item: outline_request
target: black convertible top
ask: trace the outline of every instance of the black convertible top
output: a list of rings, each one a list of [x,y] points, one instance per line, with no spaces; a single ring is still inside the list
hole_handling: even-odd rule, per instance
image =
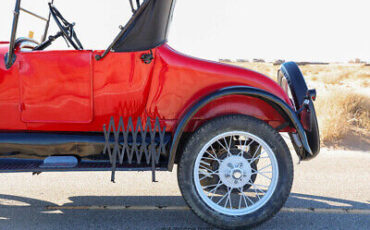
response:
[[[167,34],[172,15],[173,10],[176,0],[145,0],[135,12],[133,16],[112,44],[112,51],[117,52],[124,52],[148,50],[156,47],[167,41]]]

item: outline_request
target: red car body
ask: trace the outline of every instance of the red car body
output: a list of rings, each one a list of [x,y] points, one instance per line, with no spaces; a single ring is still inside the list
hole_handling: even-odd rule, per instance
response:
[[[159,118],[162,124],[166,126],[168,132],[172,132],[181,117],[195,101],[219,89],[234,85],[255,87],[264,90],[281,98],[291,106],[291,102],[284,91],[272,79],[253,71],[224,64],[197,59],[178,53],[166,44],[154,49],[154,61],[149,64],[142,63],[141,55],[150,51],[121,53],[110,53],[104,60],[96,61],[94,56],[103,51],[46,51],[26,52],[16,51],[17,61],[11,69],[7,70],[4,64],[4,56],[8,51],[7,43],[2,43],[0,50],[0,85],[1,89],[0,104],[2,111],[0,115],[0,129],[6,131],[58,131],[101,132],[104,124],[112,117],[117,118],[122,117],[127,121],[128,117]],[[255,98],[235,95],[231,95],[212,102],[198,112],[186,130],[193,131],[204,121],[218,116],[233,113],[243,114],[253,116],[265,121],[275,128],[285,121],[278,112],[265,102]]]

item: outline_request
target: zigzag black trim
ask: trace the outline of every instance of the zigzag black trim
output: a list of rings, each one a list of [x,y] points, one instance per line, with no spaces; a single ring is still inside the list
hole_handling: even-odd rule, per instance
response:
[[[152,171],[152,181],[155,182],[155,172],[156,164],[158,164],[161,153],[166,153],[165,133],[166,127],[161,128],[160,123],[158,118],[155,119],[154,128],[152,125],[150,118],[148,118],[144,127],[143,127],[141,118],[138,118],[135,127],[131,117],[129,119],[126,127],[121,116],[117,128],[113,116],[109,122],[108,131],[105,124],[103,126],[105,141],[105,145],[103,153],[109,155],[110,162],[112,165],[112,170],[111,181],[114,182],[115,178],[115,173],[117,165],[117,159],[119,164],[123,164],[123,161],[126,155],[129,164],[132,164],[135,159],[135,163],[140,164],[144,155],[145,155],[146,165],[151,163]],[[114,135],[114,143],[111,142],[111,135]],[[128,142],[130,136],[132,138],[132,142]],[[141,137],[141,141],[137,141],[139,136]],[[158,139],[159,139],[159,142],[154,140]]]

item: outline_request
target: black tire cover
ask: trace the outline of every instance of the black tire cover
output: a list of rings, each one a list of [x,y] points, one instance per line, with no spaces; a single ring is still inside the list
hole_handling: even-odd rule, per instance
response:
[[[298,66],[295,62],[287,62],[282,65],[278,73],[278,82],[280,86],[282,86],[284,77],[287,82],[290,90],[296,111],[298,111],[303,104],[304,100],[308,99],[309,103],[307,109],[302,111],[299,115],[302,123],[306,123],[305,130],[306,135],[313,155],[312,155],[305,151],[303,147],[298,147],[295,143],[291,137],[292,142],[297,154],[299,154],[302,160],[306,160],[314,158],[320,151],[320,139],[318,123],[316,114],[314,104],[311,98],[307,98],[308,87],[305,80],[303,75]]]
[[[297,111],[303,103],[306,96],[308,89],[307,85],[303,76],[298,66],[295,62],[289,62],[282,64],[282,65],[280,69],[280,74],[278,74],[278,82],[281,87],[284,76],[287,81],[289,86],[290,87],[296,109]]]

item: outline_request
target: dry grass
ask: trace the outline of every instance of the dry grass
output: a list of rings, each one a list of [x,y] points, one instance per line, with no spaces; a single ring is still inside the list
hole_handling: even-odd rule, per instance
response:
[[[365,150],[369,151],[370,141],[370,66],[360,65],[347,65],[332,64],[328,65],[306,65],[300,67],[302,72],[305,76],[310,88],[316,88],[318,93],[318,98],[315,105],[319,121],[321,140],[323,144],[327,146],[346,147],[352,147],[350,145],[364,145]],[[279,67],[268,63],[231,63],[241,66],[260,72],[276,80],[276,74]]]
[[[348,89],[336,88],[334,88],[321,92],[315,104],[319,120],[322,142],[327,145],[340,145],[342,140],[346,138],[348,134],[357,135],[363,137],[364,134],[369,137],[370,131],[370,98],[365,95],[358,93]]]

